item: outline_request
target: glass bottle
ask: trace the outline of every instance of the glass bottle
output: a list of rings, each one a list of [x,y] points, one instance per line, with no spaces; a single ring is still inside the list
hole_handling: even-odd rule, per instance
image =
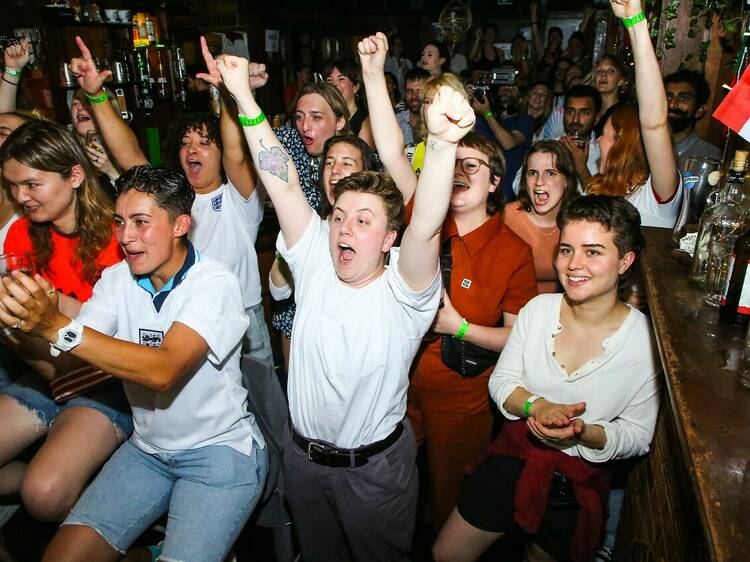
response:
[[[738,369],[738,374],[741,384],[750,389],[750,328],[746,337],[746,338]]]
[[[745,171],[747,167],[748,151],[736,151],[720,201],[712,207],[707,207],[704,211],[698,230],[689,277],[690,280],[703,286],[705,283],[711,236],[739,235],[744,225],[744,218],[746,202],[743,188]]]

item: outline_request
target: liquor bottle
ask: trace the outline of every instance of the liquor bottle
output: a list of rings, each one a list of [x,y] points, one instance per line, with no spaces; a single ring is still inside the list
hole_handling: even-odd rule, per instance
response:
[[[727,285],[721,300],[720,311],[720,317],[725,321],[742,326],[747,326],[750,320],[750,270],[748,266],[750,259],[750,231],[739,238],[734,248],[730,262],[730,267]],[[738,185],[744,184],[745,171],[733,168],[729,174],[729,181]]]
[[[161,49],[156,49],[157,64],[156,91],[157,97],[162,100],[167,98],[169,96],[168,87],[168,81],[166,75],[165,67],[163,62]]]
[[[148,39],[148,45],[154,46],[158,44],[159,40],[159,36],[158,25],[154,18],[149,14],[145,14],[145,23]]]
[[[747,203],[745,195],[743,191],[744,175],[747,165],[748,151],[736,151],[720,200],[716,205],[707,208],[702,215],[695,244],[689,279],[703,286],[705,282],[709,251],[709,244],[712,236],[731,234],[739,235],[738,221],[744,225],[744,214]]]
[[[154,102],[151,85],[152,80],[150,70],[147,51],[144,49],[136,49],[133,54],[133,59],[136,70],[138,89],[138,97],[140,104],[144,109],[146,115],[150,115],[154,107]]]

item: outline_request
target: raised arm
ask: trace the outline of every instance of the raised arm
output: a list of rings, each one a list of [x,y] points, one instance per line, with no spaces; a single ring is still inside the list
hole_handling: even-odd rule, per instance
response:
[[[669,200],[674,194],[679,184],[678,174],[667,117],[668,111],[665,91],[662,78],[649,33],[647,21],[645,19],[627,28],[632,47],[635,66],[635,78],[641,133],[651,175],[653,189],[662,201]],[[621,19],[642,13],[641,0],[610,0],[614,14]]]
[[[418,291],[428,286],[436,274],[441,228],[447,212],[452,192],[456,152],[458,143],[474,124],[474,113],[463,95],[446,86],[441,86],[426,114],[428,132],[424,165],[416,189],[412,218],[403,236],[398,264],[399,272],[413,290]]]
[[[539,30],[539,17],[538,2],[535,0],[529,4],[532,36],[532,40],[534,48],[534,59],[535,63],[539,63],[544,56],[544,43]]]
[[[7,47],[4,51],[4,72],[0,86],[0,113],[15,110],[18,85],[20,81],[22,70],[29,60],[30,54],[30,45],[28,39],[24,39],[18,44]]]
[[[248,152],[241,126],[239,125],[236,105],[230,95],[223,86],[222,79],[215,61],[208,48],[205,37],[201,37],[200,41],[203,55],[207,68],[207,73],[198,73],[196,77],[202,79],[219,89],[221,93],[222,107],[220,122],[220,131],[222,143],[222,164],[227,177],[237,190],[245,199],[249,199],[256,187],[257,177]],[[264,72],[254,79],[259,83],[250,86],[256,89],[266,83],[268,75]]]
[[[136,165],[148,164],[148,160],[140,148],[136,135],[128,126],[108,99],[104,99],[101,103],[90,103],[97,127],[104,140],[107,149],[121,169],[127,170]],[[76,41],[82,53],[82,57],[73,59],[70,64],[71,71],[77,78],[80,86],[90,98],[100,98],[106,94],[103,86],[105,81],[111,74],[110,70],[98,71],[88,48],[80,37],[76,35]]]
[[[483,115],[495,138],[503,150],[510,150],[526,142],[526,138],[524,134],[517,130],[509,130],[502,126],[500,122],[491,111],[491,107],[488,99],[486,98],[481,102],[475,98],[471,105],[475,111]]]
[[[417,176],[403,151],[403,134],[397,120],[388,95],[384,72],[384,68],[388,47],[387,37],[381,31],[375,35],[367,37],[358,43],[358,48],[369,111],[371,129],[378,155],[386,170],[391,176],[404,197],[405,202],[409,202],[417,185]]]
[[[265,73],[265,65],[251,64],[244,58],[226,55],[217,61],[217,66],[226,87],[234,98],[240,113],[247,121],[243,129],[257,173],[274,205],[286,246],[290,248],[301,238],[314,213],[306,199],[300,186],[298,174],[289,156],[276,137],[253,96],[250,81]]]

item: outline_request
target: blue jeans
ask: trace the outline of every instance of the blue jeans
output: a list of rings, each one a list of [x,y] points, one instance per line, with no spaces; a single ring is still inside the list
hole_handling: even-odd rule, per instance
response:
[[[221,562],[237,537],[261,496],[267,473],[267,451],[253,443],[251,456],[247,456],[227,446],[218,445],[171,453],[147,454],[127,440],[113,455],[73,508],[63,525],[83,525],[93,528],[117,551],[124,554],[136,539],[162,515],[168,512],[165,542],[162,549],[161,561]]]
[[[50,397],[48,384],[39,376],[33,373],[27,373],[1,390],[0,394],[4,394],[12,398],[21,405],[36,414],[40,425],[48,429],[60,413],[66,409],[78,407],[87,407],[95,410],[106,416],[113,424],[117,430],[119,441],[125,441],[133,432],[133,423],[131,411],[120,380],[91,391],[81,396],[72,399],[62,404],[58,404]]]
[[[249,319],[249,324],[245,334],[248,341],[243,343],[243,352],[266,364],[273,366],[274,362],[271,343],[267,325],[265,321],[264,312],[262,303],[257,304],[244,310]]]

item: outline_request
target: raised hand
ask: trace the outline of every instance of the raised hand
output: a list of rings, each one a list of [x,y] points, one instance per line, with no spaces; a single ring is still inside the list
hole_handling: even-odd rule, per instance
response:
[[[386,35],[378,31],[375,35],[369,36],[362,39],[358,44],[357,48],[363,73],[383,73],[385,63],[388,49],[388,41]]]
[[[72,59],[69,65],[71,72],[76,77],[81,88],[88,94],[93,95],[101,91],[103,87],[104,82],[108,80],[112,74],[110,70],[104,70],[99,72],[88,48],[80,36],[76,36],[75,40],[81,51],[82,57]]]
[[[197,73],[195,77],[205,81],[215,87],[219,88],[222,83],[222,78],[217,66],[217,63],[209,51],[205,37],[201,36],[200,38],[201,50],[207,69],[207,73]]]
[[[250,80],[253,78],[250,74],[250,65],[247,59],[230,55],[225,55],[216,61],[216,65],[225,86],[235,99],[248,95],[252,96],[250,84]]]
[[[636,15],[642,11],[641,0],[610,0],[610,4],[612,8],[614,15],[620,19]]]
[[[454,143],[458,143],[473,127],[475,120],[475,114],[464,95],[447,86],[441,86],[435,95],[433,101],[429,106],[426,113],[426,122],[429,135],[439,140]]]
[[[231,55],[221,54],[214,59],[209,50],[204,35],[200,39],[202,52],[208,73],[197,73],[196,77],[201,79],[218,88],[222,86],[222,77],[217,65],[219,61]],[[269,79],[264,64],[249,62],[250,84],[251,90],[255,90],[265,85]]]
[[[30,42],[25,37],[19,44],[8,46],[4,51],[4,68],[19,71],[28,63],[30,56]]]
[[[545,399],[539,399],[533,403],[530,409],[530,413],[533,418],[542,425],[549,428],[559,428],[568,426],[572,419],[583,414],[586,410],[586,406],[585,402],[573,404],[558,404],[546,401]]]

